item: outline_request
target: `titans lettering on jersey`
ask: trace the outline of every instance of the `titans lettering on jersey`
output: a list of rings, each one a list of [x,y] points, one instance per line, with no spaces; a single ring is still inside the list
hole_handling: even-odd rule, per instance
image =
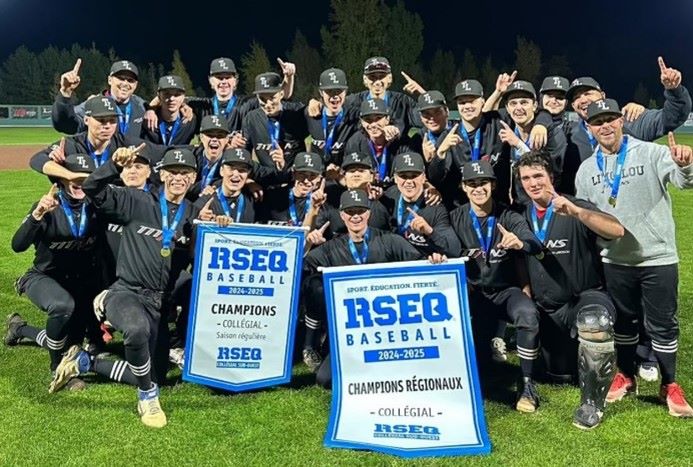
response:
[[[93,248],[96,238],[97,237],[91,237],[62,241],[53,241],[47,246],[51,250],[78,251],[89,250]]]
[[[621,183],[625,185],[629,184],[631,180],[635,177],[644,176],[645,172],[644,169],[644,165],[639,165],[628,167],[623,169],[621,173]],[[614,171],[612,170],[605,173],[599,173],[591,177],[591,179],[593,186],[601,184],[605,184],[609,181],[612,181],[614,178]]]
[[[123,226],[119,224],[110,223],[107,225],[107,229],[110,233],[111,232],[117,233],[122,235],[123,227]]]
[[[283,144],[279,144],[284,151],[293,151],[297,150],[301,148],[301,144],[295,140],[291,142],[287,142]],[[272,144],[261,143],[257,143],[254,148],[261,151],[270,151],[274,148]]]
[[[163,232],[160,228],[148,226],[140,224],[137,228],[136,231],[137,234],[147,237],[153,237],[156,241],[161,241]],[[183,246],[187,245],[190,240],[188,236],[180,235],[177,231],[174,237],[174,241],[179,244]]]

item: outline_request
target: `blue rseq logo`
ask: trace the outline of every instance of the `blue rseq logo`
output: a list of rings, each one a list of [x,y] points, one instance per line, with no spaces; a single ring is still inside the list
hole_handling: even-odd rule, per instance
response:
[[[218,352],[216,364],[216,368],[235,368],[256,369],[260,368],[260,363],[262,359],[261,348],[241,347],[218,347]]]
[[[404,438],[411,439],[434,440],[440,440],[440,430],[434,426],[429,426],[405,424],[398,424],[394,425],[377,423],[374,430],[373,435],[376,438]]]

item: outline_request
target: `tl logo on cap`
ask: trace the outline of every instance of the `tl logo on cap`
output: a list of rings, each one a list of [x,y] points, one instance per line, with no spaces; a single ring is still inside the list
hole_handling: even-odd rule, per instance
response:
[[[211,116],[211,120],[213,125],[217,127],[220,127],[221,125],[218,116],[214,115],[215,116]]]
[[[314,166],[312,158],[309,154],[305,154],[304,157],[305,166],[313,168]]]
[[[472,169],[475,173],[480,174],[482,174],[482,171],[479,163],[474,162],[473,164],[472,162]]]
[[[84,156],[79,156],[76,158],[80,166],[85,169],[89,169],[89,165],[88,165]]]
[[[353,201],[360,202],[362,201],[359,196],[359,193],[356,191],[350,191],[350,195]]]
[[[165,78],[169,85],[174,86],[176,85],[175,79],[171,76],[166,76]]]
[[[423,95],[423,97],[425,102],[431,104],[433,103],[433,100],[431,96],[427,93]]]
[[[406,165],[410,167],[413,167],[414,165],[410,155],[409,154],[405,154],[404,156],[403,154],[403,159]]]
[[[184,156],[182,152],[178,150],[177,150],[175,151],[174,152],[174,157],[178,162],[183,163],[184,161]]]
[[[471,91],[471,88],[468,82],[469,81],[464,81],[460,83],[461,88],[467,91]]]
[[[114,109],[112,105],[111,100],[107,98],[103,98],[101,99],[104,106],[109,110],[113,111]]]
[[[553,77],[553,80],[554,86],[560,89],[562,89],[562,86],[561,81],[559,77]]]
[[[601,100],[596,102],[598,108],[602,110],[609,110],[606,101]]]
[[[238,148],[236,150],[236,154],[239,159],[241,160],[245,160],[245,156],[242,150]]]
[[[262,87],[267,88],[269,87],[269,85],[267,81],[267,78],[263,76],[264,77],[260,77],[260,82]]]
[[[578,79],[574,79],[571,84],[571,86],[577,86],[582,84],[579,78]]]
[[[329,72],[328,75],[331,81],[335,84],[339,84],[336,76],[335,72]]]
[[[132,70],[128,61],[121,61],[121,66],[126,70]]]
[[[218,62],[220,68],[224,70],[227,70],[228,68],[226,63],[223,59],[219,59]]]
[[[369,107],[373,110],[377,110],[377,108],[376,104],[374,100],[369,100],[368,103],[369,103]]]

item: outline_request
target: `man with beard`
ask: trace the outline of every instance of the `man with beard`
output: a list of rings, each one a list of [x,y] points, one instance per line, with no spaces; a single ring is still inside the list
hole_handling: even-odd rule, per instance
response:
[[[669,147],[641,141],[632,136],[625,135],[623,116],[615,100],[607,99],[591,103],[587,109],[587,122],[590,133],[596,138],[599,145],[594,154],[580,165],[576,180],[577,196],[593,203],[600,209],[615,216],[625,227],[626,235],[603,245],[602,256],[607,289],[613,300],[618,313],[614,329],[619,372],[615,376],[605,400],[611,403],[637,392],[635,351],[639,338],[639,321],[643,321],[645,331],[651,337],[652,347],[661,372],[660,399],[667,404],[670,416],[679,417],[693,417],[693,410],[686,400],[682,388],[676,381],[676,360],[678,348],[679,326],[677,315],[678,297],[678,257],[670,196],[667,189],[670,184],[682,189],[693,188],[693,149],[688,146],[676,145],[673,133],[669,133]]]
[[[138,83],[138,68],[131,62],[123,60],[112,64],[108,78],[109,89],[101,93],[105,97],[109,97],[113,100],[118,119],[117,131],[122,136],[139,137],[142,131],[142,124],[145,111],[145,100],[134,94]],[[86,124],[84,118],[86,114],[86,101],[78,105],[75,104],[73,94],[81,82],[79,74],[82,60],[78,58],[73,69],[61,75],[60,88],[52,108],[52,117],[53,125],[56,130],[70,135],[84,131]]]
[[[612,301],[604,289],[598,252],[595,242],[597,237],[605,241],[621,238],[624,234],[623,226],[612,216],[601,212],[591,203],[571,197],[557,194],[554,189],[552,176],[553,164],[548,153],[532,151],[521,156],[516,166],[518,177],[531,200],[524,213],[525,218],[544,247],[541,254],[527,257],[529,277],[533,297],[540,311],[540,336],[548,374],[560,382],[571,381],[577,372],[581,393],[581,405],[574,413],[573,424],[580,429],[593,429],[602,421],[607,391],[616,369],[613,339],[613,327],[616,311]]]

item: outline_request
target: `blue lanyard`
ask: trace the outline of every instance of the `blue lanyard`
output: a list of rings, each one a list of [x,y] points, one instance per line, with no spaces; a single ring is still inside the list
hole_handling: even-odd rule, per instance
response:
[[[401,194],[398,200],[397,213],[397,218],[398,232],[402,235],[408,230],[410,225],[414,218],[413,214],[409,212],[406,219],[404,219],[405,203],[403,197]],[[415,203],[411,208],[415,213],[419,211],[420,207],[418,203]]]
[[[344,110],[342,109],[337,116],[331,128],[328,133],[328,120],[327,113],[323,107],[322,116],[322,125],[323,133],[325,138],[325,142],[324,151],[325,155],[329,155],[331,151],[334,141],[334,137],[336,128],[340,125],[344,117]]]
[[[546,240],[549,226],[554,212],[552,203],[550,203],[547,208],[544,215],[541,228],[539,228],[538,221],[539,223],[536,206],[533,206],[531,215],[532,219],[533,229],[536,236],[543,245]]]
[[[169,134],[167,140],[167,124],[163,121],[159,123],[159,128],[163,144],[166,145],[171,145],[175,137],[179,131],[181,126],[182,121],[180,115],[174,123]]]
[[[462,121],[459,125],[459,130],[460,134],[471,150],[472,161],[476,161],[480,159],[481,135],[482,131],[480,126],[476,130],[473,145],[470,141],[469,135]]]
[[[519,151],[517,148],[512,148],[513,159],[515,162],[519,160],[520,156]],[[515,126],[514,132],[517,137],[521,140],[522,140],[521,135],[520,137],[519,127]],[[528,147],[529,147],[529,135],[527,139],[528,140],[523,141],[524,144]]]
[[[378,180],[381,181],[385,180],[387,172],[387,146],[384,145],[380,160],[378,158],[375,146],[370,140],[368,142],[371,153],[375,161],[378,168]]]
[[[437,136],[430,130],[428,130],[427,133],[428,138],[431,143],[436,147],[438,139],[442,133],[442,130]],[[446,130],[450,130],[450,125],[449,122],[446,126]]]
[[[368,243],[370,235],[370,231],[368,228],[364,236],[362,247],[362,252],[360,256],[353,241],[350,237],[348,241],[350,250],[354,261],[358,264],[364,264],[367,262],[368,254]]]
[[[386,91],[382,99],[389,108],[389,103],[390,93],[389,91]],[[374,98],[369,90],[367,97],[367,100],[371,100],[374,99]]]
[[[485,239],[482,235],[481,226],[478,217],[470,206],[470,216],[472,220],[474,230],[481,248],[484,253],[488,254],[492,243],[495,224],[495,216],[489,216],[487,222],[487,230]]]
[[[163,188],[162,187],[159,193],[160,209],[162,217],[162,250],[168,250],[170,254],[171,245],[175,234],[176,229],[182,218],[186,208],[184,199],[178,207],[173,223],[169,227],[168,212],[168,207]]]
[[[202,189],[210,185],[212,180],[214,177],[218,165],[220,160],[217,160],[214,164],[210,166],[209,164],[204,165],[202,172],[202,177],[203,184]]]
[[[226,216],[231,217],[231,211],[228,203],[224,195],[221,186],[217,190],[217,196],[224,212]],[[240,194],[237,201],[236,206],[236,211],[235,222],[239,222],[244,210],[245,200],[242,194]]]
[[[272,149],[277,149],[279,146],[280,125],[279,121],[268,120],[268,129],[270,141]]]
[[[587,127],[585,122],[583,119],[580,123],[581,128],[582,128],[587,136],[587,137],[592,148],[593,150],[598,144],[598,143],[596,139],[591,133]]]
[[[147,183],[145,183],[144,187],[141,189],[145,192],[150,192],[150,185]]]
[[[68,202],[61,191],[59,193],[60,205],[68,221],[73,237],[78,239],[83,237],[86,231],[87,221],[86,206],[86,202],[83,202],[81,206],[81,210],[79,227],[77,227],[73,214]]]
[[[118,114],[119,124],[119,132],[124,135],[127,132],[131,115],[132,107],[132,103],[130,100],[125,107],[125,114],[117,104],[116,106],[116,110]]]
[[[296,207],[295,202],[295,196],[292,188],[289,191],[289,214],[291,218],[291,225],[296,226],[301,226],[303,220],[299,221]],[[308,193],[305,205],[304,214],[310,210],[311,206],[311,193]]]
[[[615,207],[618,194],[620,187],[622,174],[625,163],[626,155],[627,151],[628,137],[624,135],[623,140],[620,148],[619,148],[616,165],[613,172],[613,182],[609,180],[608,175],[606,172],[606,166],[601,147],[597,150],[597,156],[596,158],[597,166],[602,175],[605,184],[611,188],[610,196],[608,201],[611,206]]]
[[[219,106],[219,98],[215,95],[212,100],[213,110],[215,115],[222,113],[227,119],[229,115],[232,111],[235,105],[237,100],[237,96],[235,95],[228,101],[226,105],[224,110],[220,113]]]
[[[87,138],[86,143],[89,154],[93,160],[96,167],[100,167],[103,164],[109,159],[110,155],[110,148],[108,147],[103,151],[100,157],[95,153],[95,150]]]

